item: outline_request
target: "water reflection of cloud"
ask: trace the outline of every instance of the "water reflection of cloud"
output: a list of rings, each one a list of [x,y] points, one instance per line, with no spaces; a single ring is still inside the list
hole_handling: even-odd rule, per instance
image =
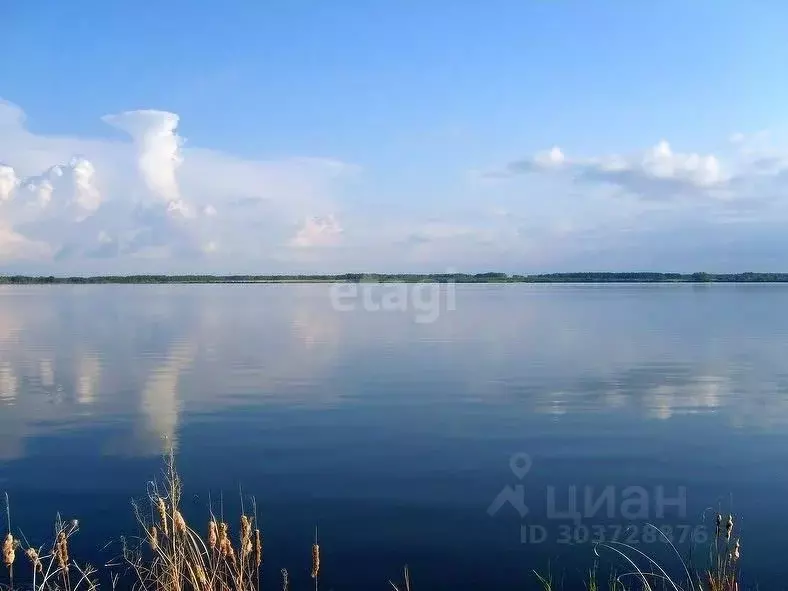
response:
[[[17,391],[18,381],[10,362],[4,361],[0,363],[0,404],[6,404],[10,405],[14,403],[17,397]]]
[[[724,398],[730,394],[731,381],[721,377],[709,376],[698,376],[691,379],[685,384],[661,384],[645,392],[643,398],[647,415],[659,419],[668,419],[677,414],[692,414],[706,412],[716,409],[721,405]]]
[[[170,447],[177,447],[177,428],[180,409],[179,384],[182,374],[193,362],[196,350],[194,344],[178,342],[172,346],[164,362],[152,371],[141,394],[141,407],[143,420],[140,425],[143,436],[142,440],[150,446],[151,452],[158,453],[165,451]]]
[[[39,376],[42,387],[51,388],[55,385],[55,378],[53,364],[52,360],[48,358],[44,358],[39,361]]]
[[[308,286],[284,291],[278,286],[239,289],[234,287],[196,286],[166,290],[138,290],[120,315],[114,287],[80,290],[44,289],[28,293],[29,298],[19,298],[17,292],[0,291],[0,325],[6,327],[0,347],[0,404],[10,410],[0,414],[0,452],[6,459],[23,453],[25,440],[62,425],[69,429],[90,429],[96,417],[132,429],[123,436],[114,428],[100,449],[106,454],[156,455],[177,442],[180,417],[186,407],[198,413],[227,405],[270,402],[321,404],[335,397],[335,392],[317,387],[299,387],[320,381],[340,351],[341,323],[328,307],[328,300]],[[60,310],[57,316],[37,314],[39,308]]]
[[[298,339],[303,343],[305,349],[309,350],[314,348],[318,345],[334,342],[337,338],[340,327],[334,315],[311,313],[308,309],[300,308],[295,311],[292,323],[293,330]]]
[[[537,401],[534,408],[536,412],[557,417],[565,415],[569,412],[569,406],[567,400],[567,393],[560,391],[558,392],[553,392]]]
[[[199,344],[199,351],[190,373],[188,385],[181,394],[187,412],[206,412],[235,405],[292,404],[320,406],[337,400],[338,390],[326,386],[322,383],[349,348],[347,325],[343,324],[343,318],[331,309],[327,288],[321,285],[258,285],[254,286],[214,286],[203,290],[194,323],[194,337]]]
[[[76,392],[76,403],[84,405],[89,405],[94,403],[98,391],[101,373],[101,363],[99,359],[96,355],[88,354],[82,354],[79,359],[76,371],[77,375]],[[42,378],[42,384],[44,383]]]
[[[534,412],[555,416],[613,412],[629,415],[633,413],[647,420],[667,420],[693,415],[717,415],[727,426],[764,429],[788,425],[788,375],[778,374],[768,377],[762,374],[754,378],[752,369],[732,366],[711,371],[688,364],[648,364],[614,374],[587,375],[564,381],[561,390],[535,390],[530,398]]]
[[[360,375],[389,374],[431,400],[459,404],[500,405],[514,412],[541,413],[555,421],[576,420],[580,413],[608,412],[662,422],[690,415],[714,415],[726,424],[765,427],[788,424],[788,378],[781,367],[787,347],[771,324],[737,324],[712,316],[701,322],[685,306],[694,296],[688,291],[677,301],[675,292],[634,294],[623,288],[578,289],[458,286],[456,312],[441,314],[434,324],[417,324],[407,312],[334,311],[325,285],[302,286],[169,286],[165,289],[103,287],[90,290],[38,289],[19,297],[0,289],[0,455],[23,454],[24,442],[61,423],[72,429],[92,429],[97,418],[128,431],[100,448],[107,454],[157,454],[176,439],[190,413],[209,413],[235,405],[295,405],[317,408],[345,402],[346,386]],[[374,380],[369,396],[388,393],[391,384]]]

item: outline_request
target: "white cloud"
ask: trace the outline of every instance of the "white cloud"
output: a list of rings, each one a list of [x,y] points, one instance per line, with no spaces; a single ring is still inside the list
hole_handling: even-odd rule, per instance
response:
[[[590,158],[567,158],[561,150],[556,148],[529,158],[513,161],[501,168],[484,172],[483,176],[489,178],[510,178],[521,175],[558,174],[575,183],[605,185],[617,187],[633,196],[648,200],[666,200],[679,197],[722,199],[735,199],[749,196],[743,188],[754,179],[755,174],[777,176],[786,169],[784,161],[774,158],[733,158],[733,165],[726,169],[717,155],[675,151],[667,141],[663,140],[639,154],[620,155],[616,154]],[[744,142],[742,134],[736,134],[738,143]]]
[[[52,199],[52,196],[54,192],[54,185],[47,179],[42,179],[39,181],[30,181],[27,186],[29,191],[33,192],[39,205],[42,207],[48,206]]]
[[[518,266],[545,271],[587,269],[656,269],[737,271],[743,268],[766,269],[780,267],[778,254],[786,248],[781,229],[788,221],[788,148],[773,135],[762,132],[735,136],[736,143],[723,145],[714,153],[698,150],[680,150],[663,140],[642,151],[580,157],[555,148],[472,175],[472,186],[481,202],[491,203],[508,213],[497,224],[499,228],[516,227],[521,240],[502,244],[500,260],[514,260]],[[485,222],[481,218],[472,225],[479,227]]]
[[[667,141],[663,140],[645,153],[639,168],[644,175],[659,179],[675,179],[699,186],[711,186],[724,180],[717,158],[712,155],[686,154],[674,153]]]
[[[96,173],[93,164],[84,157],[75,156],[66,164],[49,166],[43,173],[23,178],[9,178],[15,175],[6,171],[6,188],[11,187],[11,191],[7,191],[0,214],[6,225],[23,234],[27,234],[25,227],[29,228],[29,224],[47,220],[51,223],[57,222],[63,227],[85,219],[98,209],[101,203],[101,196],[96,185]],[[30,238],[42,240],[42,236],[30,236]]]
[[[305,248],[336,245],[343,231],[343,230],[333,214],[323,217],[313,217],[306,219],[290,242],[290,245],[297,248]]]
[[[182,139],[176,134],[179,118],[175,113],[153,110],[139,110],[104,116],[103,121],[126,132],[132,137],[137,153],[137,166],[144,181],[151,192],[164,201],[171,202],[181,200],[176,174],[177,167],[182,163],[181,149]]]
[[[374,269],[414,270],[500,268],[513,271],[592,267],[671,266],[671,261],[684,261],[679,252],[703,243],[707,257],[761,241],[760,229],[788,221],[788,203],[784,199],[788,170],[788,151],[776,149],[767,136],[740,134],[719,153],[677,148],[663,140],[642,151],[580,157],[556,146],[482,174],[463,187],[436,174],[423,188],[389,183],[381,189],[357,177],[358,167],[329,157],[291,157],[268,160],[245,158],[184,142],[178,132],[179,116],[158,110],[129,111],[101,119],[125,133],[112,137],[70,137],[34,133],[26,127],[24,113],[14,105],[0,101],[0,269],[49,274],[176,272],[343,272]],[[721,251],[723,227],[726,237],[735,231],[738,242],[727,241]],[[485,182],[490,177],[518,182]],[[670,259],[658,254],[671,248]]]
[[[565,162],[565,157],[561,149],[556,146],[546,152],[538,154],[535,158],[535,162],[540,166],[545,167],[555,167],[559,166]]]
[[[18,185],[19,181],[16,176],[15,172],[13,168],[4,164],[0,164],[0,202],[5,201],[11,198],[12,194]]]
[[[178,115],[156,110],[131,111],[103,117],[103,121],[127,133],[131,140],[39,135],[27,129],[21,108],[0,100],[0,265],[40,258],[48,272],[158,272],[176,270],[203,271],[199,258],[210,253],[221,271],[249,272],[249,264],[257,268],[266,257],[285,265],[290,247],[329,244],[342,232],[334,217],[310,220],[298,237],[292,238],[292,227],[315,212],[334,209],[334,190],[357,171],[356,167],[329,158],[245,159],[206,148],[186,147],[177,132]],[[176,267],[151,263],[170,260]],[[133,263],[143,256],[145,262]]]
[[[11,229],[0,226],[0,260],[7,259],[12,259],[25,261],[45,259],[53,254],[50,247],[44,243],[30,240]]]
[[[169,214],[179,215],[186,218],[193,217],[194,214],[191,208],[181,199],[179,199],[168,202],[166,210]]]
[[[76,205],[88,211],[95,211],[99,206],[101,202],[101,197],[95,184],[95,169],[92,163],[84,158],[74,158],[70,164],[70,167],[73,172],[73,176],[76,193],[75,201]]]

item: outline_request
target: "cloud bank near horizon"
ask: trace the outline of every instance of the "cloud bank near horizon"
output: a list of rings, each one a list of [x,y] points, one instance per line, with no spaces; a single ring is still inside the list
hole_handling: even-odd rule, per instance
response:
[[[353,174],[355,167],[339,161],[321,158],[297,158],[282,160],[249,160],[202,148],[189,148],[178,134],[179,115],[159,110],[130,111],[101,117],[102,121],[127,136],[121,139],[44,136],[27,130],[23,111],[15,105],[0,101],[0,264],[37,265],[49,263],[55,267],[121,268],[129,263],[136,268],[205,265],[211,257],[281,260],[285,263],[294,247],[307,248],[325,243],[318,234],[332,234],[331,227],[321,232],[311,225],[313,219],[334,220],[333,189]]]
[[[763,142],[764,135],[734,134],[720,154],[678,150],[664,139],[642,152],[579,157],[557,147],[466,175],[463,187],[428,197],[405,193],[399,202],[383,204],[376,200],[376,186],[359,165],[332,158],[249,159],[187,143],[178,133],[179,115],[165,111],[139,110],[103,116],[107,137],[48,136],[29,131],[21,107],[0,100],[0,271],[66,273],[182,272],[295,272],[492,270],[535,271],[582,269],[597,270],[781,270],[781,253],[788,244],[781,233],[788,216],[784,195],[788,174],[787,152]],[[365,193],[360,195],[354,182],[364,176]],[[454,179],[444,179],[448,188],[464,175],[459,169]]]

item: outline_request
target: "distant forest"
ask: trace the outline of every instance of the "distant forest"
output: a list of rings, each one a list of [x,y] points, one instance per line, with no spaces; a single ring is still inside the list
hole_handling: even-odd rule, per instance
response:
[[[726,283],[788,282],[788,273],[758,273],[750,272],[731,274],[718,274],[699,272],[689,274],[648,272],[585,272],[520,275],[494,272],[473,274],[458,273],[442,274],[373,274],[353,273],[330,275],[128,275],[78,277],[0,275],[0,284],[142,284],[191,283],[260,283],[339,282],[361,283],[366,282],[409,282],[507,283]]]

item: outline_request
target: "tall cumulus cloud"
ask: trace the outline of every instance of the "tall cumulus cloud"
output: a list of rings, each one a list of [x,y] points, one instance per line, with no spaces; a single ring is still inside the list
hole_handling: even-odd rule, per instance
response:
[[[333,242],[340,224],[331,216],[333,188],[356,169],[350,165],[326,158],[297,158],[278,160],[249,160],[203,148],[184,148],[185,141],[178,133],[179,115],[159,110],[130,111],[101,117],[102,121],[126,134],[126,138],[106,139],[36,135],[27,129],[22,109],[0,99],[0,270],[6,265],[36,259],[50,270],[90,268],[100,272],[112,271],[159,272],[188,268],[197,271],[221,253],[229,264],[265,260],[286,261],[290,250],[308,242],[318,245]],[[330,220],[323,229],[292,230],[303,220]],[[243,202],[255,205],[242,210],[234,205]]]

